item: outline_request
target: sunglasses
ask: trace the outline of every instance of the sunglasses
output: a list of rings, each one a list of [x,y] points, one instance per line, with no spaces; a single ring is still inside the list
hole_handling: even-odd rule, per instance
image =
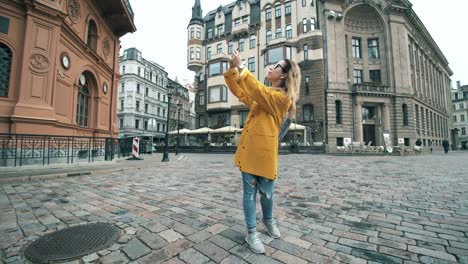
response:
[[[286,73],[286,71],[282,65],[278,62],[279,63],[277,63],[272,67],[275,69],[277,69],[279,67],[282,69],[283,73]]]

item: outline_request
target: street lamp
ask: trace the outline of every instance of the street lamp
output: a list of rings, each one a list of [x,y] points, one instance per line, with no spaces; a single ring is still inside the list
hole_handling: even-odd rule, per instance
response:
[[[171,91],[173,87],[170,83],[166,86],[167,88],[167,98],[168,98],[167,115],[166,131],[165,138],[165,143],[163,157],[162,162],[168,162],[169,160],[168,148],[169,144],[169,127],[170,109],[170,103],[172,94]]]
[[[177,131],[176,146],[175,155],[178,155],[179,153],[178,148],[179,150],[179,131],[180,125],[179,127],[180,117],[180,113],[182,105],[180,102],[177,105],[177,111],[178,115],[177,122]]]

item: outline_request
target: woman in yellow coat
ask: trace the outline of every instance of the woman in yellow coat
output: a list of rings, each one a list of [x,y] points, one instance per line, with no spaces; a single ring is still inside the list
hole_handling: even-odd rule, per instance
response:
[[[243,183],[243,207],[248,233],[245,239],[253,252],[264,253],[265,249],[256,230],[256,192],[260,192],[260,199],[263,215],[263,222],[270,236],[274,238],[280,238],[280,232],[272,215],[273,203],[274,183],[277,178],[278,144],[278,138],[280,127],[285,115],[289,110],[289,117],[295,117],[295,103],[297,99],[300,83],[300,70],[297,64],[288,59],[282,60],[273,66],[269,67],[266,78],[271,82],[272,87],[267,87],[257,80],[247,69],[239,68],[241,64],[241,57],[235,50],[230,58],[230,69],[224,75],[226,83],[230,90],[235,96],[249,107],[250,111],[242,132],[235,156],[235,163],[242,173]]]

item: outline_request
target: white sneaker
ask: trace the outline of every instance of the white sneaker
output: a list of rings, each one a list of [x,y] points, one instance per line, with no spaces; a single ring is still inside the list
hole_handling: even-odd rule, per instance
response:
[[[274,219],[267,221],[266,222],[263,218],[262,221],[263,223],[267,229],[269,235],[274,238],[280,238],[281,236],[281,235],[275,220]]]
[[[245,241],[249,244],[250,248],[254,253],[261,254],[265,253],[265,249],[263,244],[260,239],[260,233],[256,231],[252,233],[250,233],[245,237]]]

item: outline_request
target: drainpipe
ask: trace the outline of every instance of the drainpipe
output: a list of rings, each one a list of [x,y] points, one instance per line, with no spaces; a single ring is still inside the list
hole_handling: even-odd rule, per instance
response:
[[[327,113],[328,109],[327,104],[327,94],[329,78],[328,77],[328,59],[327,34],[325,8],[325,0],[321,0],[322,5],[322,30],[323,42],[323,46],[322,51],[323,49],[324,71],[324,94],[323,98],[324,108],[323,134],[323,139],[326,145],[327,143],[328,145],[328,117]]]

